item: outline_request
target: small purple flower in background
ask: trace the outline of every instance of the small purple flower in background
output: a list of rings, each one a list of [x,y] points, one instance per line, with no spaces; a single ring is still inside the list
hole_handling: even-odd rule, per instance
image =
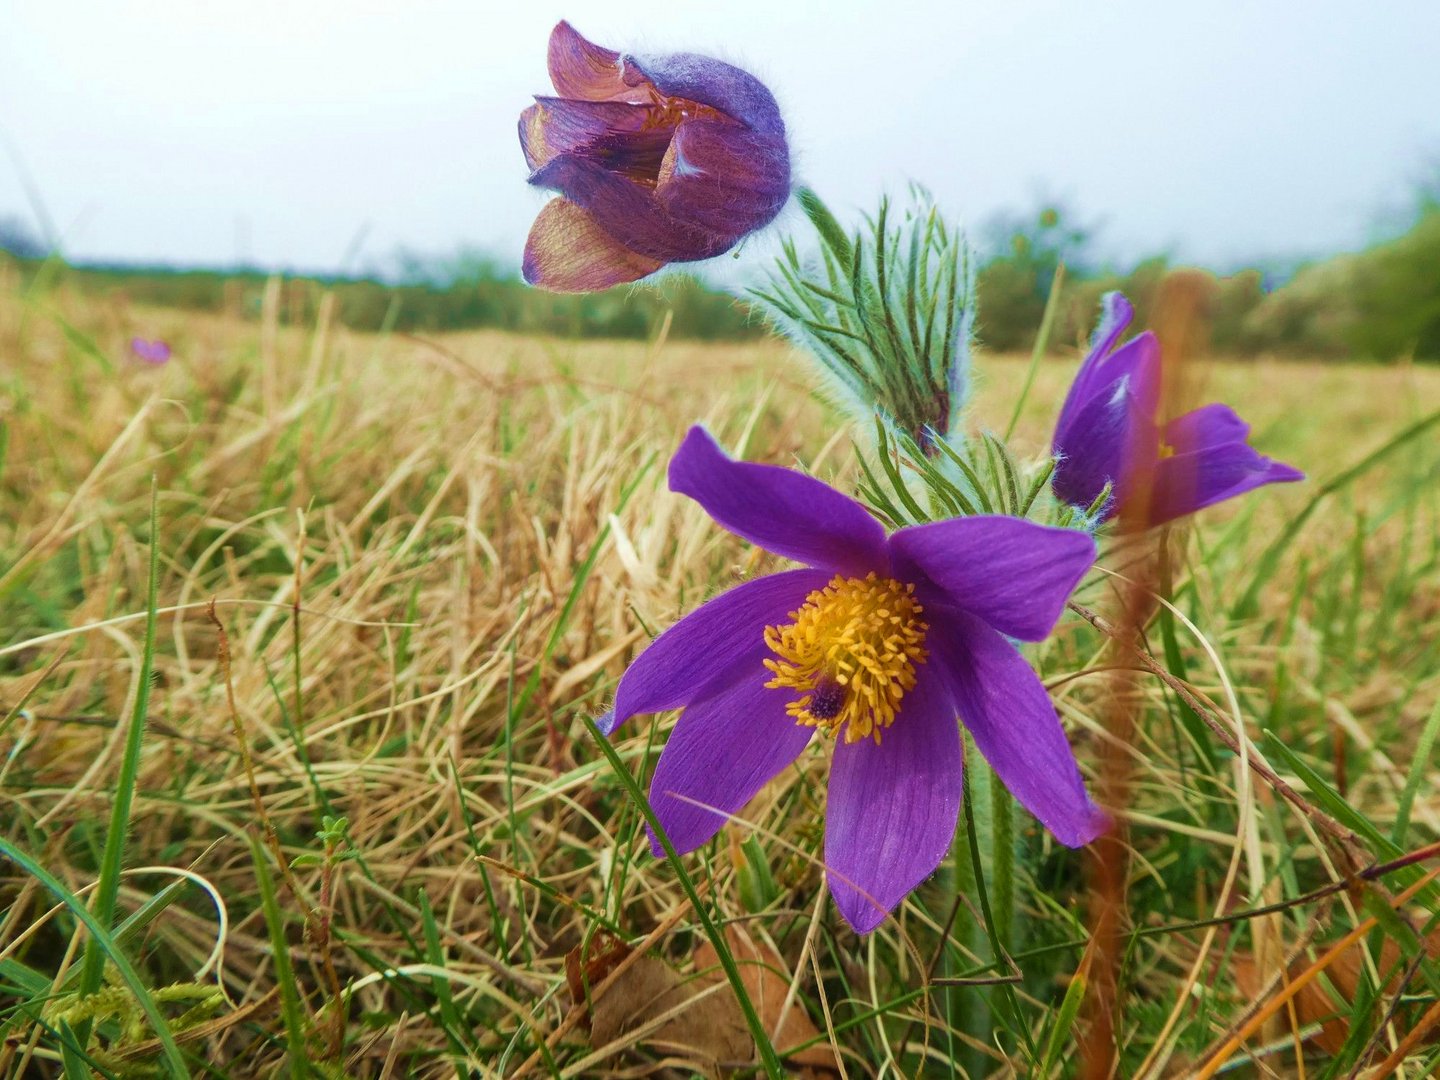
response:
[[[541,96],[520,115],[519,134],[532,185],[558,192],[534,222],[524,251],[523,272],[527,282],[553,291],[589,292],[640,279],[668,263],[708,259],[722,253],[775,218],[790,194],[790,165],[784,125],[770,90],[750,74],[723,61],[688,53],[636,57],[593,45],[562,20],[549,41],[548,67],[558,97]]]
[[[159,365],[167,363],[171,357],[171,349],[167,342],[161,339],[151,340],[136,336],[132,338],[129,345],[131,354],[138,359],[151,364]]]
[[[1209,403],[1161,426],[1155,420],[1160,401],[1161,359],[1158,340],[1149,331],[1116,348],[1119,338],[1133,318],[1133,308],[1119,292],[1104,296],[1102,319],[1060,412],[1052,446],[1058,460],[1051,484],[1056,496],[1069,505],[1086,509],[1101,497],[1107,483],[1112,484],[1112,496],[1099,512],[1097,524],[1115,516],[1129,497],[1132,477],[1148,475],[1150,488],[1144,522],[1150,526],[1162,524],[1267,484],[1302,480],[1303,472],[1262,455],[1248,445],[1249,426],[1225,404]]]
[[[818,729],[835,737],[828,791],[824,864],[836,903],[851,927],[867,933],[938,865],[950,846],[961,800],[961,742],[957,713],[1004,784],[1064,845],[1083,846],[1105,828],[1108,819],[1090,800],[1046,689],[1009,639],[1043,640],[1096,553],[1090,535],[1001,516],[976,516],[905,528],[891,535],[857,502],[813,478],[785,468],[730,460],[703,428],[694,427],[670,463],[669,487],[696,500],[717,523],[754,544],[807,566],[748,581],[704,603],[652,642],[630,666],[619,683],[614,710],[600,721],[606,735],[637,714],[684,708],[657,764],[649,795],[656,815],[679,853],[704,844],[771,779],[797,758]]]

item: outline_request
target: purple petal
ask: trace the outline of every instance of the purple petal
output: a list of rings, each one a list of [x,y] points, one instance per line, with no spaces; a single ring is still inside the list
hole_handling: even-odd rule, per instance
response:
[[[947,852],[955,830],[961,798],[962,776],[959,733],[954,707],[942,673],[921,667],[917,684],[906,696],[892,726],[884,730],[880,746],[868,739],[851,744],[837,739],[828,790],[825,847],[827,877],[838,908],[849,924],[862,935],[876,928],[896,905],[935,869]]]
[[[1062,422],[1066,413],[1081,407],[1094,393],[1098,369],[1102,361],[1114,350],[1119,338],[1132,321],[1134,312],[1131,304],[1119,291],[1111,291],[1101,297],[1101,318],[1091,338],[1087,355],[1081,364],[1061,411]]]
[[[1049,634],[1076,584],[1092,566],[1097,549],[1090,534],[1075,530],[1048,527],[1006,516],[975,516],[904,528],[889,539],[897,577],[920,584],[923,605],[928,584],[941,594],[943,601],[979,618],[1010,637],[1037,642]]]
[[[130,343],[131,352],[137,358],[151,364],[163,364],[169,361],[171,354],[170,346],[165,341],[160,339],[150,340],[139,337],[133,337]]]
[[[755,132],[725,121],[685,120],[676,131],[658,175],[657,200],[674,218],[719,234],[739,236],[757,230],[772,221],[788,199],[790,175],[788,151],[783,135]]]
[[[603,162],[575,153],[559,154],[531,173],[528,183],[555,191],[587,210],[602,230],[628,250],[661,262],[694,261],[714,257],[734,246],[741,233],[717,233],[677,220],[660,205],[651,186],[610,169]]]
[[[689,705],[710,695],[712,688],[730,681],[752,664],[756,678],[766,678],[762,659],[771,654],[763,639],[765,627],[789,622],[789,614],[801,606],[810,592],[824,587],[830,575],[818,570],[794,570],[768,575],[739,585],[707,601],[654,639],[629,666],[617,687],[615,709],[602,729],[607,735],[634,715],[663,711]]]
[[[1159,433],[1153,421],[1153,405],[1148,410],[1130,389],[1129,379],[1122,379],[1110,386],[1108,395],[1097,395],[1082,406],[1078,412],[1065,418],[1055,437],[1054,452],[1060,456],[1050,483],[1056,496],[1069,505],[1086,508],[1099,497],[1108,481],[1115,495],[1102,514],[1102,520],[1112,514],[1122,500],[1129,473],[1153,463],[1158,452]]]
[[[1164,440],[1178,455],[1235,442],[1244,442],[1249,436],[1250,426],[1228,406],[1220,403],[1213,403],[1198,408],[1175,419],[1165,426]]]
[[[1094,366],[1088,367],[1091,357],[1083,364],[1060,415],[1053,444],[1056,451],[1061,452],[1072,443],[1086,439],[1090,424],[1083,418],[1085,411],[1102,402],[1115,403],[1123,394],[1131,400],[1136,411],[1147,416],[1153,416],[1160,397],[1161,362],[1158,342],[1152,333],[1147,332],[1138,336]]]
[[[719,60],[690,53],[663,55],[623,55],[624,80],[632,86],[652,85],[663,97],[683,99],[711,107],[743,123],[754,131],[783,136],[785,129],[778,107],[773,96],[766,86],[748,72]]]
[[[651,99],[644,89],[627,84],[621,74],[620,53],[593,44],[581,35],[566,21],[561,21],[553,29],[549,40],[547,60],[552,83],[560,96],[593,101],[608,100],[625,100],[641,102]]]
[[[657,106],[611,101],[589,101],[537,96],[534,104],[522,112],[519,123],[520,142],[528,166],[534,171],[560,154],[574,153],[602,157],[608,168],[628,174],[656,177],[674,133],[674,127],[656,124],[661,111]]]
[[[860,577],[871,571],[885,573],[888,568],[884,528],[859,503],[818,480],[791,469],[729,459],[703,427],[692,427],[669,465],[669,489],[695,499],[717,523],[729,531],[776,554],[823,569]]]
[[[1108,826],[1108,818],[1088,797],[1070,746],[1044,686],[1019,652],[993,629],[964,612],[926,613],[931,617],[927,645],[931,650],[930,665],[942,665],[949,676],[961,719],[979,750],[1015,798],[1063,843],[1074,848],[1088,843]]]
[[[723,693],[688,708],[680,717],[660,757],[650,788],[650,802],[665,832],[679,853],[689,852],[706,842],[774,776],[792,762],[807,745],[815,729],[797,724],[785,711],[786,704],[795,697],[792,692],[764,688],[769,673],[757,662],[753,678],[742,678]],[[663,857],[663,848],[651,832],[651,848],[657,857]]]
[[[531,228],[523,257],[522,272],[525,282],[556,292],[595,292],[645,277],[664,266],[664,261],[646,257],[628,249],[603,229],[586,210],[562,198],[556,198],[545,205]]]
[[[1303,480],[1304,472],[1260,454],[1242,440],[1218,445],[1195,444],[1195,450],[1163,459],[1156,465],[1147,517],[1150,525],[1158,525],[1269,484]]]

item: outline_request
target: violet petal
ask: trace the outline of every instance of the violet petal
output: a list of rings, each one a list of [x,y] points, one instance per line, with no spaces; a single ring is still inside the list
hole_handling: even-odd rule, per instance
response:
[[[1158,455],[1159,433],[1153,418],[1159,403],[1162,373],[1158,341],[1148,331],[1124,345],[1090,373],[1092,395],[1075,410],[1061,415],[1051,449],[1059,456],[1051,484],[1056,496],[1071,505],[1087,509],[1099,497],[1107,482],[1112,485],[1112,497],[1097,517],[1102,522],[1117,513],[1137,472],[1148,475]]]
[[[1009,637],[1038,642],[1049,634],[1074,588],[1092,565],[1097,551],[1093,537],[1082,531],[1043,526],[1005,515],[963,517],[901,529],[889,539],[897,577],[933,585],[947,603],[975,615]]]
[[[921,667],[916,685],[905,697],[894,723],[884,731],[878,747],[870,738],[852,744],[837,739],[828,790],[825,847],[827,876],[836,904],[848,923],[861,934],[874,930],[894,907],[936,868],[948,850],[955,831],[962,790],[960,740],[953,702],[944,678],[930,663]]]
[[[1164,441],[1178,455],[1236,442],[1246,442],[1250,433],[1250,425],[1241,418],[1228,406],[1221,403],[1211,403],[1188,412],[1167,424],[1164,433]]]
[[[130,342],[130,351],[135,357],[148,363],[157,365],[167,363],[171,357],[171,350],[169,344],[161,339],[151,340],[139,337],[133,337]]]
[[[783,135],[755,132],[724,121],[686,120],[677,128],[660,169],[654,197],[676,219],[719,234],[742,235],[753,232],[773,220],[788,199],[790,175],[788,151]]]
[[[744,70],[716,59],[691,53],[678,53],[662,55],[634,55],[626,53],[621,59],[625,81],[633,86],[652,85],[663,97],[683,99],[711,107],[743,123],[754,131],[784,136],[785,129],[777,103],[768,88],[759,80]]]
[[[1121,336],[1133,319],[1133,306],[1118,290],[1103,294],[1101,301],[1101,317],[1091,337],[1087,354],[1081,363],[1061,411],[1062,418],[1069,412],[1076,410],[1093,396],[1099,378],[1102,361],[1114,351]]]
[[[758,667],[752,678],[741,678],[724,692],[683,711],[661,754],[650,786],[650,802],[664,830],[679,854],[689,852],[705,843],[771,779],[801,754],[815,730],[798,724],[785,711],[786,704],[795,697],[792,692],[764,688],[769,673]],[[654,834],[650,833],[652,852],[660,858],[665,853]]]
[[[522,274],[526,282],[557,292],[594,292],[637,280],[658,270],[665,262],[631,251],[603,229],[586,210],[562,198],[555,198],[545,205],[531,227],[522,262]]]
[[[623,174],[610,171],[604,163],[573,152],[556,156],[531,173],[528,183],[555,191],[589,211],[601,229],[628,250],[661,262],[694,261],[714,257],[733,247],[743,234],[736,232],[717,233],[676,219],[661,206],[650,187]]]
[[[1054,449],[1059,452],[1088,438],[1090,430],[1084,414],[1099,402],[1117,403],[1123,394],[1129,397],[1133,410],[1147,418],[1153,416],[1159,403],[1161,363],[1158,341],[1153,334],[1146,332],[1127,343],[1094,367],[1082,368],[1061,412],[1053,442]],[[1083,393],[1075,392],[1083,384]]]
[[[753,664],[753,674],[763,681],[769,677],[761,661],[771,654],[763,639],[766,626],[783,624],[810,592],[824,587],[829,577],[824,571],[796,570],[772,574],[749,581],[711,598],[655,638],[628,667],[617,686],[615,707],[602,731],[607,735],[634,715],[664,711],[685,706],[709,696],[711,690]]]
[[[534,171],[560,154],[572,153],[603,157],[607,167],[623,172],[641,173],[652,176],[658,172],[674,133],[674,128],[657,125],[658,106],[611,101],[589,101],[537,96],[534,104],[522,112],[518,127],[522,150],[529,168]]]
[[[623,80],[619,53],[594,44],[582,36],[566,21],[561,20],[553,29],[548,43],[547,60],[551,80],[558,94],[563,97],[595,101],[606,100],[626,100],[640,102],[652,99],[645,88],[632,86]]]
[[[1091,841],[1108,826],[1108,817],[1090,800],[1068,741],[1045,688],[1022,655],[995,630],[965,612],[926,611],[931,625],[926,644],[932,649],[930,663],[947,671],[961,719],[984,757],[1016,799],[1065,845],[1077,848]]]
[[[1050,482],[1057,498],[1070,505],[1086,509],[1100,496],[1107,482],[1111,484],[1114,497],[1100,516],[1102,520],[1112,515],[1121,501],[1129,472],[1146,461],[1153,462],[1158,449],[1159,434],[1153,422],[1153,411],[1146,411],[1129,389],[1128,379],[1112,385],[1109,395],[1095,396],[1067,419],[1064,427],[1057,429],[1053,450],[1060,456]]]
[[[887,571],[885,528],[856,501],[820,481],[791,469],[730,459],[703,427],[693,426],[672,459],[669,469],[669,489],[695,499],[717,523],[727,530],[771,552],[816,567],[855,576]]]
[[[1156,466],[1148,514],[1149,524],[1156,526],[1272,483],[1304,480],[1304,473],[1288,465],[1260,454],[1242,440],[1218,445],[1198,445],[1194,450],[1162,459]]]

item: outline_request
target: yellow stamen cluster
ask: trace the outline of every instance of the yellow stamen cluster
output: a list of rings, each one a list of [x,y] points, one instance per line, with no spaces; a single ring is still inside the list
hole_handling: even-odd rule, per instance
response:
[[[765,629],[765,642],[778,658],[763,661],[774,676],[765,686],[798,690],[805,695],[787,706],[787,712],[803,725],[819,727],[836,736],[843,726],[847,744],[872,737],[879,745],[882,731],[893,722],[904,694],[916,685],[915,665],[926,661],[927,654],[923,644],[928,625],[920,619],[922,608],[914,597],[914,586],[872,574],[863,579],[836,576],[825,588],[809,593],[803,606],[790,614],[791,623]]]

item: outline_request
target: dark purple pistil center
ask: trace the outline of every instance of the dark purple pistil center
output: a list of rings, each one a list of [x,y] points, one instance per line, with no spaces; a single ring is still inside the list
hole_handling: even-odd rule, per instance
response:
[[[816,685],[807,711],[816,720],[831,720],[838,716],[846,703],[847,693],[846,688],[831,679],[824,679]]]

